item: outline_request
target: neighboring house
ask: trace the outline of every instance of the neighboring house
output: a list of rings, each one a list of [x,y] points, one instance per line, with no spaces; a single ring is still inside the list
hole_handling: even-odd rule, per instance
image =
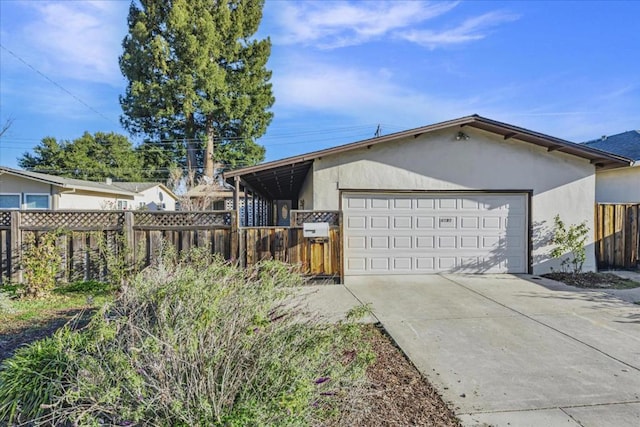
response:
[[[205,183],[195,186],[186,193],[186,199],[189,201],[191,210],[233,210],[234,198],[233,190],[232,190],[216,182],[212,183]]]
[[[134,193],[134,199],[133,204],[127,209],[145,209],[153,211],[161,210],[172,211],[176,211],[177,196],[163,184],[152,182],[112,182],[113,186],[129,191]]]
[[[584,222],[593,230],[596,170],[612,170],[630,165],[631,161],[627,158],[508,124],[474,115],[224,173],[225,180],[246,191],[254,191],[274,207],[283,201],[290,201],[292,209],[337,210],[342,213],[342,272],[346,280],[357,275],[418,274],[458,272],[483,273],[544,273],[559,267],[559,262],[549,256],[553,247],[550,240],[554,216],[559,215],[568,225]],[[584,270],[596,269],[593,244],[590,240]]]
[[[162,184],[154,183],[114,183],[108,180],[104,182],[96,182],[60,177],[52,175],[9,168],[0,166],[0,209],[40,209],[65,210],[139,209],[143,206],[154,211],[164,204],[166,210],[175,210],[176,196]]]
[[[598,171],[596,178],[596,202],[601,203],[640,203],[640,131],[633,130],[610,136],[603,136],[602,138],[584,143],[587,146],[630,158],[634,160],[634,164],[629,167],[617,169]]]

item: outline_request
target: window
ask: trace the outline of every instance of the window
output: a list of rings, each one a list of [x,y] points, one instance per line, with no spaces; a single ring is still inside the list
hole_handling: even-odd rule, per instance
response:
[[[20,209],[20,194],[0,194],[0,209]]]
[[[25,202],[24,209],[49,209],[49,194],[25,194]]]
[[[118,200],[117,203],[117,209],[120,210],[126,210],[128,206],[127,201],[125,200]]]

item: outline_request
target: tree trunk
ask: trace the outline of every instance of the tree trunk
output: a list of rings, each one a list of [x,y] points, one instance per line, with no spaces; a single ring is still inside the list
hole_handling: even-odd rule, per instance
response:
[[[212,125],[208,123],[207,128],[207,142],[204,161],[205,163],[204,171],[204,175],[212,179],[214,178],[214,137],[215,133]]]

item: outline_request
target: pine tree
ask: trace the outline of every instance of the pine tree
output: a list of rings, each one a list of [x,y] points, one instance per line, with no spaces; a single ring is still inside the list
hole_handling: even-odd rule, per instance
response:
[[[128,16],[129,33],[123,43],[124,52],[120,59],[121,72],[129,81],[125,94],[120,100],[123,110],[122,125],[133,134],[146,136],[148,142],[172,151],[174,161],[192,170],[204,166],[205,175],[213,176],[213,165],[216,160],[232,167],[255,164],[264,159],[265,149],[254,141],[264,134],[272,118],[269,108],[275,103],[270,83],[271,73],[266,67],[271,47],[270,39],[254,39],[262,16],[263,0],[141,0],[138,5],[132,3]]]

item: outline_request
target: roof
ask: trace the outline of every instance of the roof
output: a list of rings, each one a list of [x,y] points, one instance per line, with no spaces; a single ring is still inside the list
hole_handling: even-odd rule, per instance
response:
[[[142,192],[150,189],[155,187],[159,187],[165,191],[170,196],[177,200],[178,198],[171,190],[162,183],[154,182],[117,182],[113,181],[111,186],[118,187],[122,189],[136,193]]]
[[[573,155],[588,160],[600,169],[607,169],[628,166],[632,163],[631,158],[607,152],[582,144],[575,143],[476,115],[472,115],[417,128],[325,149],[245,168],[225,172],[224,177],[228,180],[235,177],[241,177],[245,184],[273,199],[292,199],[299,193],[304,180],[314,160],[327,155],[333,155],[413,136],[415,139],[423,134],[449,128],[463,127],[470,127],[493,133],[502,136],[505,140],[513,139],[543,147],[550,151],[558,151]]]
[[[215,200],[233,197],[233,190],[227,188],[220,185],[216,182],[207,184],[205,183],[198,185],[189,190],[186,194],[187,197],[192,198],[197,198],[206,197]],[[240,196],[244,195],[242,192]]]
[[[609,136],[603,136],[602,138],[590,141],[584,143],[584,145],[626,157],[637,161],[640,160],[640,130],[632,130],[629,131]]]
[[[130,196],[135,196],[136,193],[152,188],[156,186],[160,186],[173,198],[177,199],[174,193],[161,183],[153,182],[112,182],[112,183],[81,180],[36,172],[21,170],[0,166],[0,176],[4,173],[58,186],[64,188]]]

